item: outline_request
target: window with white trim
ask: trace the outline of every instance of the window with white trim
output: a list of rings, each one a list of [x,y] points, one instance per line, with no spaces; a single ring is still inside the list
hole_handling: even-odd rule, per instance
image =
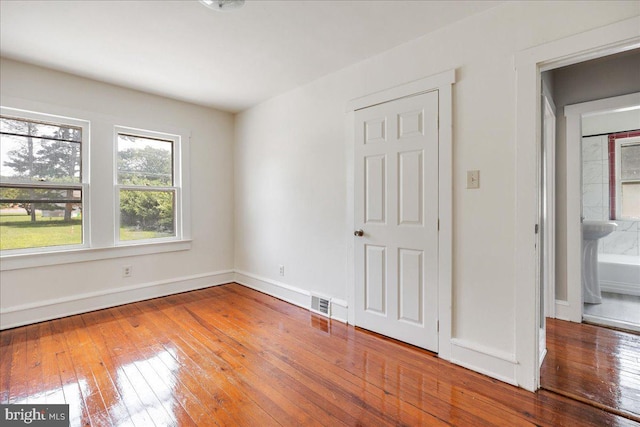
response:
[[[116,202],[117,210],[116,241],[120,244],[126,244],[181,239],[181,225],[180,146],[181,140],[180,136],[150,131],[120,127],[116,127]]]
[[[89,213],[87,204],[89,183],[87,170],[89,141],[89,125],[87,121],[6,108],[2,108],[0,115],[0,250],[15,253],[28,253],[84,247],[88,246]]]
[[[59,115],[30,111],[32,102],[15,98],[12,107],[0,106],[0,271],[51,265],[187,250],[191,248],[189,174],[183,174],[183,163],[189,165],[189,130],[146,121],[145,126],[153,132],[135,127],[136,120],[125,117],[111,117],[89,111],[68,109],[50,104],[46,110]],[[99,142],[90,153],[89,140]],[[126,122],[131,127],[117,126],[118,122]],[[90,126],[96,120],[100,125]]]
[[[616,205],[617,219],[640,220],[640,137],[631,137],[629,138],[620,138],[615,140],[615,157]]]

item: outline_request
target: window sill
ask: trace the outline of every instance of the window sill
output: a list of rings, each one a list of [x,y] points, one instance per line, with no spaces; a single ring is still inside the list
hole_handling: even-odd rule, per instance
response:
[[[189,250],[191,249],[191,240],[180,240],[178,241],[140,244],[114,247],[79,249],[27,254],[5,255],[0,257],[0,271],[4,271],[63,264],[101,260],[146,255]]]

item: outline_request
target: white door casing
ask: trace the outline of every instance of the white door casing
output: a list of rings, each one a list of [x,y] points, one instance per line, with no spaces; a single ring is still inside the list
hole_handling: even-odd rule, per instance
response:
[[[538,261],[533,253],[534,241],[533,226],[537,220],[536,193],[539,189],[536,180],[536,149],[540,141],[541,117],[542,111],[539,100],[541,72],[640,47],[640,17],[634,17],[517,52],[515,56],[516,80],[516,204],[515,265],[515,355],[517,362],[515,371],[516,381],[520,387],[533,391],[539,388],[539,310],[538,287],[534,277]],[[561,319],[561,309],[556,300],[556,317]],[[571,261],[567,259],[567,270]]]
[[[539,339],[539,365],[543,362],[546,351],[546,317],[555,318],[555,185],[555,135],[556,127],[555,106],[543,87],[542,104],[543,111],[542,118],[542,137],[538,171],[540,175],[538,181],[540,185],[539,192],[539,238],[537,245],[539,264],[539,272],[537,281],[540,292]]]
[[[545,305],[544,311],[547,317],[555,318],[555,249],[556,245],[555,238],[556,234],[555,227],[556,220],[555,215],[555,182],[556,170],[555,161],[556,143],[555,139],[556,123],[555,107],[547,96],[544,96],[543,101],[543,155],[545,159],[545,172],[546,178],[544,183],[546,196],[545,207],[545,225],[544,229],[545,237],[544,254],[542,262],[544,263],[543,269],[545,277],[541,285],[545,286],[544,293],[546,297],[540,302]]]
[[[407,97],[355,111],[355,225],[364,235],[355,237],[355,319],[356,325],[432,351],[438,352],[438,151],[438,90]]]

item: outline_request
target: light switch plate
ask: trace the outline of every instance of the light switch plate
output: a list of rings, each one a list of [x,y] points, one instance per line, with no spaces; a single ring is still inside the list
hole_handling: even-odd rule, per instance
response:
[[[479,170],[471,170],[467,171],[467,189],[475,189],[479,188],[480,184],[479,181]]]

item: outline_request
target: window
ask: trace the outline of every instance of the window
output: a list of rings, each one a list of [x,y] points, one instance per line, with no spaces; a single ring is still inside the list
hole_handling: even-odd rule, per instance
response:
[[[89,111],[67,109],[53,105],[46,106],[47,111],[61,115],[37,113],[28,110],[43,105],[13,98],[14,108],[0,106],[0,271],[76,262],[180,251],[190,249],[190,219],[189,174],[182,174],[182,164],[189,165],[189,130],[171,127],[151,120],[147,126],[158,131],[147,131],[132,127],[117,126],[115,121],[131,123],[137,120],[125,117],[111,117]],[[83,117],[74,120],[68,116]],[[90,146],[90,140],[99,142]]]
[[[85,169],[88,147],[88,122],[3,108],[0,117],[0,251],[33,252],[36,247],[39,251],[61,247],[81,247],[87,245],[88,214],[85,201],[88,187],[88,179]]]
[[[180,137],[176,135],[163,134],[118,127],[116,131],[116,171],[117,178],[116,193],[118,212],[117,241],[121,244],[136,241],[140,242],[180,238],[180,224],[179,212],[180,200],[179,163],[177,159],[179,153]]]
[[[611,200],[611,219],[625,219],[636,220],[640,219],[640,131],[634,131],[609,135],[609,141],[610,163],[610,191],[612,195]]]

